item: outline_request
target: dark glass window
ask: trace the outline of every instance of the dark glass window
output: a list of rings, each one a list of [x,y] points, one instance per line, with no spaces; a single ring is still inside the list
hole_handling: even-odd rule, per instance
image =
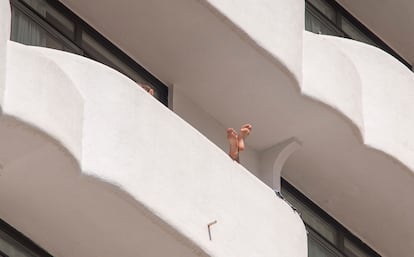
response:
[[[352,22],[345,18],[342,18],[341,25],[341,27],[345,34],[349,36],[350,38],[375,46],[379,47],[374,41],[374,40],[364,33],[353,24]]]
[[[308,257],[381,257],[378,254],[351,233],[296,189],[286,181],[282,179],[282,193],[285,200],[291,204],[300,214],[304,222],[308,232]]]
[[[168,87],[156,78],[118,48],[101,35],[63,5],[57,1],[51,0],[11,0],[12,10],[12,23],[11,40],[28,45],[39,46],[51,48],[70,52],[88,57],[111,67],[117,70],[130,78],[140,84],[146,84],[154,89],[154,96],[164,104],[168,106]]]
[[[334,0],[306,0],[305,21],[305,30],[319,34],[330,35],[349,38],[375,46],[382,49],[392,55],[410,69],[413,67],[403,58],[399,55],[366,27],[355,18]]]
[[[346,257],[342,254],[334,247],[330,244],[328,244],[324,238],[320,236],[316,233],[312,231],[308,228],[308,257]]]
[[[12,7],[12,17],[11,40],[29,45],[47,47],[79,54],[83,52],[74,44],[69,40],[68,40],[56,30],[51,27],[48,23],[36,16],[30,13],[30,10],[24,8],[24,6],[17,3]],[[46,9],[43,9],[42,13],[46,14]],[[39,10],[42,5],[36,5]]]
[[[52,6],[48,4],[46,0],[21,0],[24,2],[34,10],[38,14],[46,20],[48,21],[56,27],[57,27],[60,32],[72,39],[74,39],[75,27],[74,22],[61,13]]]
[[[0,220],[0,256],[3,257],[53,257],[29,239],[19,232],[2,220]]]
[[[338,36],[343,36],[343,33],[331,22],[324,17],[317,13],[314,9],[308,7],[305,11],[305,30],[320,34]]]

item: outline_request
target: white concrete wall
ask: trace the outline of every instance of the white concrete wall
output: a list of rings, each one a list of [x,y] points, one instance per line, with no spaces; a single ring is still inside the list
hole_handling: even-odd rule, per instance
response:
[[[314,131],[309,134],[314,140],[314,147],[306,152],[299,152],[286,167],[288,179],[293,182],[313,200],[360,238],[383,256],[410,256],[413,251],[413,231],[411,217],[414,207],[412,199],[414,179],[414,137],[412,131],[414,124],[414,75],[410,70],[389,54],[375,47],[352,40],[304,32],[304,79],[302,93],[331,107],[337,111],[330,114],[340,119],[333,119],[326,116],[319,122],[327,121],[320,136]],[[312,143],[309,139],[304,140],[303,147],[309,147]],[[311,162],[305,162],[306,158],[316,164],[312,167]],[[301,169],[307,171],[302,173],[294,171]],[[321,178],[325,181],[324,185],[320,185]],[[328,130],[333,127],[335,132]]]
[[[328,36],[323,36],[305,32],[304,76],[303,93],[331,106],[341,112],[353,122],[359,129],[365,144],[393,156],[414,171],[414,136],[412,132],[414,125],[414,86],[414,74],[392,56],[378,48],[352,40]]]
[[[304,56],[303,60],[304,64],[303,75],[304,82],[301,89],[304,94],[322,102],[330,106],[340,112],[347,117],[359,128],[362,134],[364,130],[362,108],[362,86],[359,72],[353,61],[341,51],[327,38],[321,36],[310,32],[304,31]]]
[[[396,59],[380,49],[362,43],[331,37],[330,40],[343,52],[352,60],[358,70],[362,86],[362,104],[363,102],[362,114],[364,121],[364,141],[367,145],[384,152],[396,158],[406,165],[414,172],[414,134],[412,133],[414,126],[414,87],[414,74]]]
[[[132,81],[112,69],[82,57],[54,50],[25,46],[10,42],[8,50],[7,82],[4,109],[6,114],[38,128],[70,151],[78,162],[82,173],[111,184],[124,191],[175,230],[211,256],[269,256],[304,257],[307,253],[305,228],[299,216],[291,210],[289,206],[275,196],[274,192],[236,162],[232,161],[227,155],[192,127],[149,95]],[[214,220],[218,222],[212,229],[213,242],[208,239],[207,224]]]
[[[4,112],[23,120],[27,123],[42,130],[47,130],[49,135],[59,140],[79,162],[82,158],[82,152],[83,106],[84,102],[77,88],[73,86],[73,82],[59,66],[52,60],[42,54],[33,54],[33,51],[38,48],[25,46],[9,41],[8,61],[7,70],[6,87],[4,101],[2,105]]]
[[[6,46],[8,41],[10,37],[10,30],[11,12],[8,0],[0,0],[0,104],[2,104],[5,79],[6,54],[7,54],[6,50],[7,50]]]
[[[233,23],[234,23],[243,35],[251,38],[257,46],[261,48],[268,54],[270,54],[271,59],[279,61],[294,78],[299,85],[302,80],[302,39],[304,27],[304,14],[305,2],[301,0],[241,0],[237,1],[231,0],[205,0],[205,2],[215,8],[223,15]]]

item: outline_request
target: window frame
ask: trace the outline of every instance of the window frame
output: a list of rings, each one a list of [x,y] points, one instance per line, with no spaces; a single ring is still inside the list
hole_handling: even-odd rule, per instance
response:
[[[343,256],[347,256],[346,251],[344,244],[345,238],[358,247],[364,252],[370,256],[375,257],[382,257],[378,253],[366,244],[347,229],[340,223],[322,209],[316,204],[308,198],[285,179],[281,177],[282,196],[284,190],[285,190],[303,204],[310,209],[316,213],[317,215],[335,228],[337,233],[337,240],[336,244],[332,244],[329,240],[325,239],[322,235],[309,226],[304,222],[309,235],[310,234],[316,237],[320,240],[324,240],[324,245],[328,245],[340,252]],[[285,200],[290,204],[288,200]],[[298,211],[299,215],[300,213],[299,209]]]
[[[39,14],[24,2],[22,2],[18,0],[11,0],[12,6],[14,8],[15,8],[31,19],[38,25],[48,33],[55,39],[60,42],[61,42],[71,49],[73,49],[76,54],[83,55],[83,51],[75,44],[62,33],[49,23]]]

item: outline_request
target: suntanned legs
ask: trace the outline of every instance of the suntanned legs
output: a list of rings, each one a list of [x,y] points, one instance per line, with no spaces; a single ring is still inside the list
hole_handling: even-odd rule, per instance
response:
[[[236,131],[232,128],[228,128],[227,131],[227,138],[229,142],[229,156],[234,160],[239,161],[239,157],[238,140],[238,136]]]
[[[227,131],[227,138],[229,142],[229,156],[234,160],[238,162],[239,162],[239,153],[245,149],[245,143],[244,141],[246,137],[250,134],[252,127],[250,124],[244,124],[240,129],[239,135],[233,128],[228,128]]]
[[[243,151],[245,149],[245,145],[244,140],[250,133],[252,128],[252,125],[248,124],[246,124],[241,127],[238,138],[238,145],[239,151]]]

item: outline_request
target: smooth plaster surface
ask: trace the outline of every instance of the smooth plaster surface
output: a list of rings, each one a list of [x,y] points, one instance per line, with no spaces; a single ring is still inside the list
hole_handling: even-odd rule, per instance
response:
[[[9,41],[5,100],[2,106],[4,111],[1,123],[2,148],[0,158],[4,173],[0,177],[1,205],[8,207],[0,210],[1,217],[56,256],[135,256],[139,254],[146,256],[275,256],[306,256],[306,232],[301,219],[288,205],[275,196],[274,192],[184,121],[149,95],[132,81],[119,73],[103,65],[82,57],[55,50],[25,46]],[[213,241],[208,240],[207,223],[218,220],[212,231]]]
[[[168,85],[175,85],[203,110],[225,127],[236,127],[248,122],[254,124],[254,132],[249,139],[249,146],[257,150],[265,149],[289,137],[283,133],[275,133],[273,125],[280,122],[291,123],[294,110],[285,109],[289,105],[299,105],[300,98],[299,91],[300,79],[302,75],[301,66],[302,46],[304,5],[304,1],[283,1],[283,8],[278,7],[281,1],[261,1],[270,8],[256,7],[258,1],[246,1],[249,6],[241,7],[237,2],[228,1],[221,6],[212,7],[212,2],[188,0],[181,0],[172,2],[158,1],[137,1],[129,5],[116,4],[112,1],[101,1],[98,6],[92,1],[64,1],[64,3],[70,8],[118,46]],[[263,26],[269,29],[268,33],[261,32],[250,36],[246,30],[241,30],[241,26],[247,22],[251,30]],[[113,15],[120,18],[115,21],[103,18]],[[264,45],[274,45],[272,51],[264,50]],[[271,114],[270,126],[264,122]],[[250,13],[245,13],[246,8],[254,10]],[[135,31],[126,35],[126,31]],[[264,24],[259,21],[272,22]],[[292,19],[286,24],[288,17]],[[273,19],[281,19],[273,23]],[[276,13],[268,12],[275,9]]]
[[[414,194],[413,156],[414,152],[412,129],[414,122],[413,106],[414,90],[413,86],[414,75],[404,66],[390,55],[374,47],[356,41],[304,32],[304,74],[303,93],[329,105],[335,110],[348,118],[348,125],[336,126],[335,139],[327,135],[333,132],[323,128],[325,134],[322,138],[316,133],[304,137],[296,135],[303,140],[303,148],[289,159],[284,171],[285,176],[309,197],[383,256],[409,256],[414,250],[414,229],[411,219],[414,209],[414,204],[410,196]],[[332,125],[338,122],[331,118],[326,118]]]
[[[182,0],[169,4],[162,4],[158,1],[138,1],[131,5],[114,4],[109,1],[102,1],[100,5],[74,0],[69,0],[64,3],[132,57],[169,85],[177,87],[200,109],[224,128],[248,122],[253,123],[254,131],[248,139],[249,147],[256,151],[257,163],[260,157],[259,153],[293,137],[303,143],[301,148],[290,157],[282,171],[283,176],[373,248],[386,256],[401,256],[412,251],[412,238],[409,218],[413,208],[408,196],[401,201],[392,200],[403,195],[412,195],[411,188],[414,183],[411,172],[400,162],[404,156],[397,157],[401,149],[394,148],[397,152],[387,154],[367,147],[362,139],[366,124],[364,118],[363,97],[371,94],[363,94],[357,64],[339,48],[325,42],[304,38],[303,10],[305,1],[245,1],[239,6],[237,1],[198,1]],[[203,128],[211,139],[217,134],[217,126],[209,124]],[[384,66],[377,69],[401,70],[386,59]],[[389,136],[378,136],[382,147],[390,147],[391,143],[382,141]],[[121,17],[116,22],[104,18],[110,15]],[[196,117],[198,111],[187,110],[188,117]],[[373,122],[372,126],[380,133],[382,124]],[[289,65],[296,63],[297,58],[302,58],[302,66]],[[201,118],[190,121],[194,124],[204,124]],[[400,92],[395,88],[394,97],[407,92]],[[262,180],[266,181],[270,174],[262,174]],[[279,15],[273,15],[267,10],[276,10]],[[394,209],[403,210],[395,214]],[[388,234],[380,233],[386,229]]]
[[[253,45],[257,45],[265,55],[270,55],[271,59],[276,62],[280,62],[282,65],[281,69],[286,69],[295,79],[298,84],[302,79],[302,37],[301,33],[303,29],[304,19],[304,1],[300,0],[240,0],[236,1],[226,0],[205,0],[199,2],[208,4],[222,16],[228,19],[232,23],[228,26],[236,26],[239,33],[244,34]]]
[[[99,5],[73,0],[65,2],[68,6],[122,49],[169,85],[176,85],[203,112],[214,120],[214,125],[208,124],[204,128],[211,137],[215,136],[220,125],[226,127],[242,124],[247,121],[253,123],[255,130],[249,138],[249,147],[259,152],[293,137],[297,138],[303,143],[301,148],[291,156],[282,172],[288,180],[345,226],[384,256],[406,256],[412,252],[413,241],[411,218],[414,207],[410,197],[414,183],[412,173],[407,167],[412,140],[408,138],[411,119],[409,115],[411,93],[406,85],[391,87],[391,78],[403,83],[412,81],[404,68],[382,52],[354,42],[348,43],[310,35],[303,35],[303,20],[297,23],[292,21],[295,16],[271,15],[254,1],[243,1],[247,6],[237,6],[235,1],[176,1],[173,5],[152,1],[140,1],[127,6],[103,0]],[[274,1],[275,6],[270,6],[269,11],[277,5],[302,12],[303,8],[296,2],[291,6],[286,2]],[[298,78],[302,76],[296,72],[301,67],[294,65],[303,51],[303,84]],[[284,42],[282,31],[293,29],[294,39],[288,33]],[[397,123],[399,133],[394,132],[393,124],[383,124],[388,121]],[[365,117],[364,100],[368,103],[369,117]],[[115,21],[102,18],[110,15],[121,17]],[[392,101],[384,101],[382,88]],[[382,150],[378,151],[365,146],[363,142]],[[277,40],[293,48],[287,49],[282,47]],[[301,26],[300,35],[296,34],[296,26]],[[192,123],[202,124],[201,120],[193,119]],[[194,117],[199,113],[186,110]],[[286,52],[291,59],[282,59]],[[375,79],[379,73],[384,81]],[[280,18],[277,23],[271,20]],[[400,105],[399,96],[403,99]],[[259,20],[262,27],[258,28]]]

